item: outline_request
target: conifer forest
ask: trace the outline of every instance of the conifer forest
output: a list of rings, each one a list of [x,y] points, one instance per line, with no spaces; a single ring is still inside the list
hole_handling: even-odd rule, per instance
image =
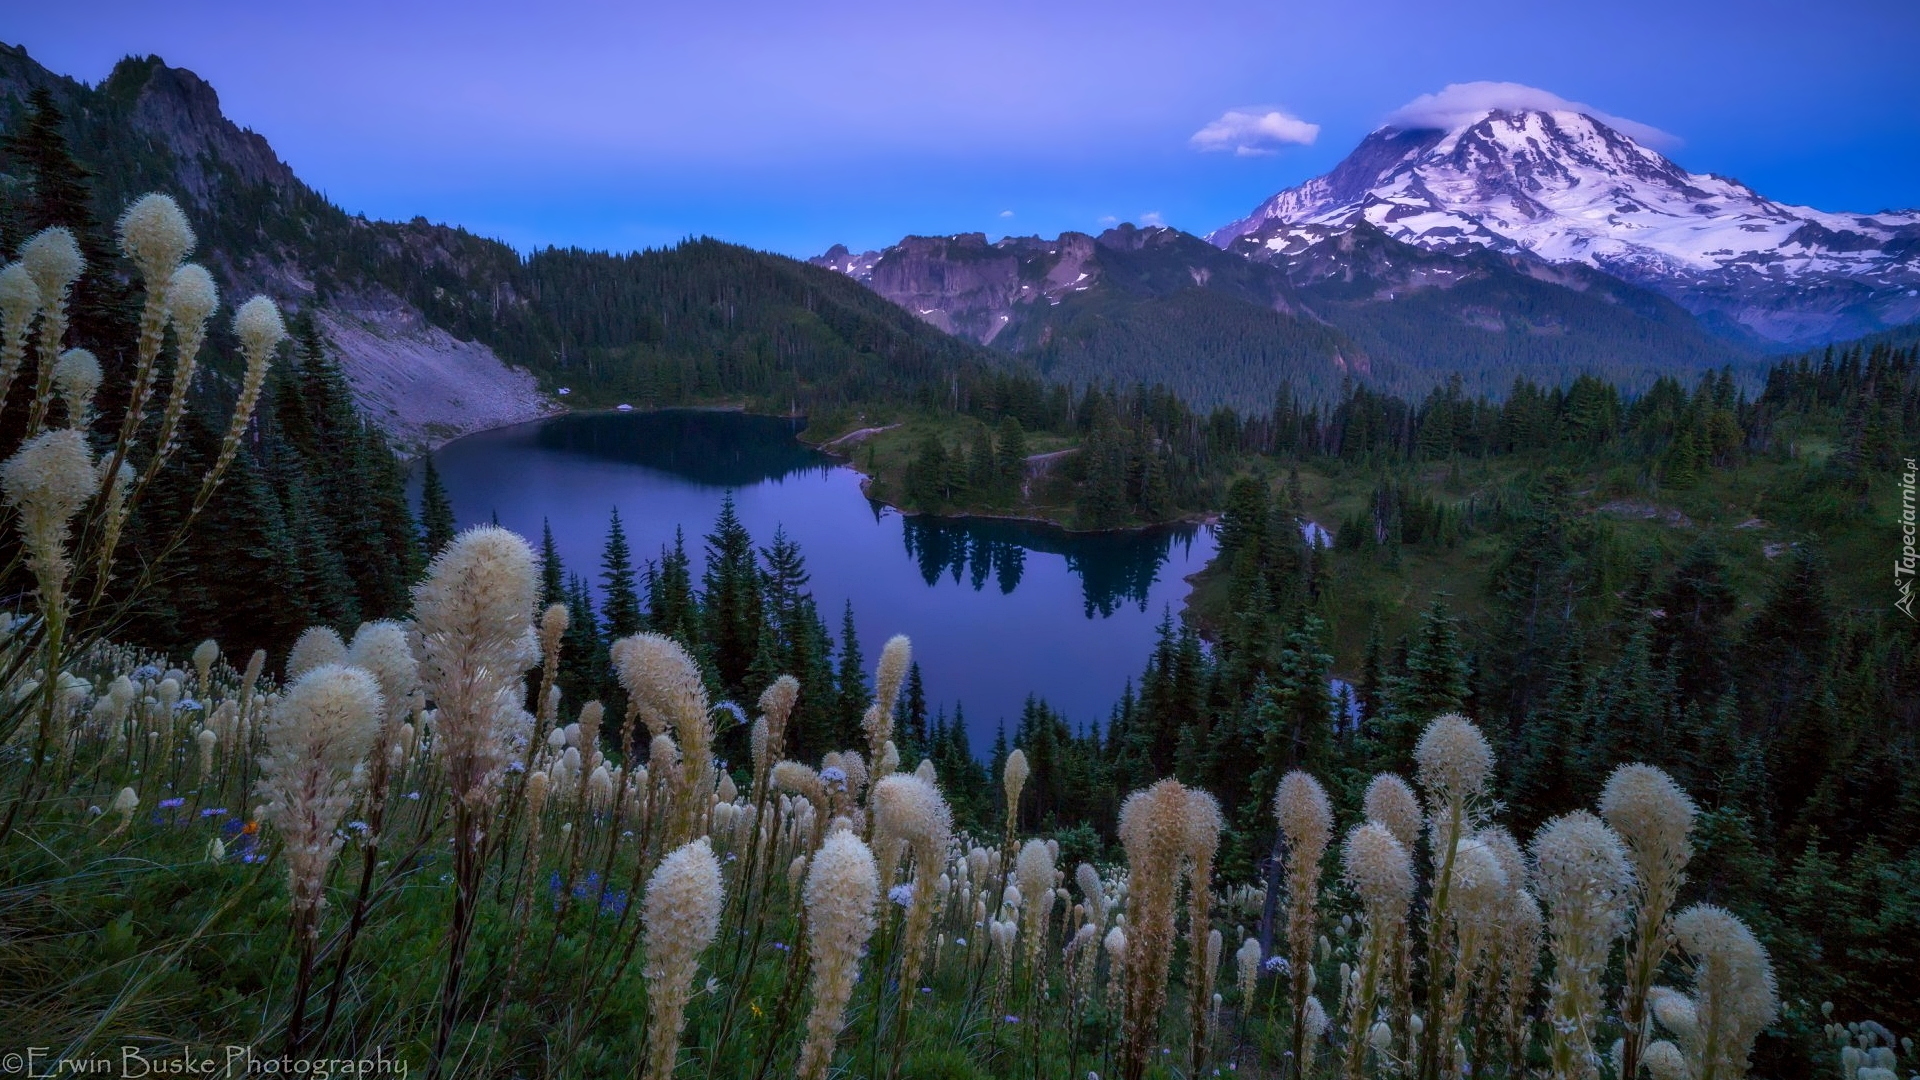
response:
[[[83,116],[43,89],[6,117],[0,172],[0,1077],[143,1068],[204,1074],[690,1080],[1169,1080],[1232,1075],[1287,1080],[1910,1080],[1920,1031],[1920,628],[1888,584],[1920,444],[1920,341],[1897,333],[1654,375],[1575,350],[1586,374],[1560,380],[1512,358],[1476,371],[1292,372],[1255,405],[1219,392],[1202,360],[1175,356],[1162,379],[1130,377],[1190,325],[1089,299],[1041,358],[944,334],[845,274],[706,238],[629,255],[508,248],[458,232],[442,262],[406,262],[401,227],[352,218],[309,189],[235,186],[218,208],[167,182],[170,160],[128,131],[119,73]],[[936,699],[907,635],[864,654],[852,608],[819,600],[801,542],[748,528],[732,499],[651,551],[614,509],[596,560],[565,559],[555,536],[460,522],[431,450],[410,461],[368,410],[321,317],[329,300],[377,284],[580,407],[732,406],[787,417],[925,532],[949,516],[1037,518],[1083,532],[1198,523],[1216,547],[1108,712],[1070,716],[1035,694],[990,745],[968,730],[966,688]],[[251,268],[275,244],[325,253],[305,293]],[[1415,341],[1403,308],[1311,339]],[[1462,365],[1470,333],[1450,323],[1434,363]],[[1196,287],[1181,319],[1210,319]]]

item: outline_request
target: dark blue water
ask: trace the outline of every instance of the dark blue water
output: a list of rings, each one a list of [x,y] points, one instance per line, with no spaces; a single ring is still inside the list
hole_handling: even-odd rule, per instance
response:
[[[1214,549],[1210,531],[1189,525],[1135,533],[1077,534],[1033,523],[904,516],[864,497],[857,474],[794,440],[792,421],[727,412],[683,410],[653,413],[575,415],[469,436],[438,450],[435,459],[462,526],[497,520],[533,539],[548,520],[567,569],[596,578],[611,509],[618,506],[637,560],[654,557],[684,528],[697,575],[704,560],[702,537],[710,530],[726,490],[733,490],[739,517],[760,545],[782,526],[804,552],[817,605],[837,635],[842,605],[851,600],[863,651],[871,662],[888,635],[908,633],[934,706],[964,702],[973,747],[984,752],[1002,719],[1011,729],[1028,693],[1044,698],[1076,724],[1104,720],[1129,678],[1137,678],[1151,649],[1156,625],[1168,607],[1177,612],[1189,590],[1184,578],[1202,568]]]

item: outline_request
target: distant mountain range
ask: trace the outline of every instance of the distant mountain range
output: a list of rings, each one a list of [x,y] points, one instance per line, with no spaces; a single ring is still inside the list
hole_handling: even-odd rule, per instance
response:
[[[502,243],[421,219],[388,223],[348,214],[301,181],[264,138],[228,121],[210,84],[155,57],[127,58],[94,87],[48,71],[19,48],[0,45],[0,133],[17,129],[35,87],[52,93],[75,153],[89,168],[102,221],[148,189],[179,195],[229,296],[260,290],[316,317],[370,415],[407,447],[550,412],[563,386],[579,401],[668,401],[747,393],[788,404],[919,393],[968,366],[1030,370],[1069,382],[1165,383],[1196,405],[1265,410],[1282,387],[1324,402],[1349,378],[1414,395],[1457,373],[1469,390],[1502,393],[1519,374],[1553,384],[1587,371],[1638,386],[1661,374],[1758,365],[1764,351],[1884,330],[1920,318],[1914,303],[1915,215],[1836,216],[1776,206],[1729,182],[1690,174],[1582,113],[1491,113],[1449,131],[1382,129],[1331,174],[1282,193],[1208,239],[1161,227],[1055,237],[910,237],[885,250],[855,255],[840,247],[807,263],[705,239],[631,256],[549,249],[524,257]],[[26,182],[0,155],[0,196]],[[0,219],[0,248],[20,241]],[[1686,247],[1683,211],[1700,234]]]
[[[1752,367],[1767,354],[1871,334],[1920,319],[1920,211],[1836,214],[1773,203],[1733,180],[1688,172],[1602,120],[1577,111],[1491,108],[1440,127],[1382,127],[1328,174],[1276,194],[1243,218],[1201,239],[1165,228],[1040,237],[909,237],[884,250],[855,254],[840,246],[811,261],[854,277],[939,328],[1021,356],[1065,377],[1132,380],[1157,371],[1198,401],[1253,405],[1283,382],[1309,394],[1351,374],[1393,389],[1417,390],[1444,373],[1461,373],[1471,387],[1498,392],[1518,373],[1553,383],[1587,370],[1637,386],[1664,372],[1687,376],[1721,365]]]

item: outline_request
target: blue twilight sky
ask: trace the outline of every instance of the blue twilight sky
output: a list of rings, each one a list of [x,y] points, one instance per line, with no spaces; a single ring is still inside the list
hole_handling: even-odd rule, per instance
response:
[[[230,117],[264,134],[302,177],[349,210],[392,219],[424,215],[531,248],[553,244],[630,250],[701,233],[804,257],[840,240],[860,251],[915,233],[1097,231],[1113,220],[1162,221],[1204,234],[1273,192],[1329,168],[1395,109],[1453,83],[1493,80],[1527,84],[1672,134],[1668,152],[1686,168],[1734,176],[1779,201],[1859,211],[1920,205],[1920,4],[1910,0],[1610,0],[1606,1],[1378,0],[1368,4],[1233,0],[970,0],[942,3],[698,0],[674,3],[333,0],[327,3],[77,2],[9,5],[0,33],[56,71],[97,82],[121,55],[154,53],[213,82]]]

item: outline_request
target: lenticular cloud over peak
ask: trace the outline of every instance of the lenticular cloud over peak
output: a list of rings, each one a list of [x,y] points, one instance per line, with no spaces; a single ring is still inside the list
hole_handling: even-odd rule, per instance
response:
[[[1439,92],[1422,95],[1384,117],[1383,126],[1403,128],[1431,128],[1448,130],[1473,121],[1493,109],[1576,112],[1587,115],[1646,145],[1657,147],[1674,147],[1680,142],[1678,138],[1657,128],[1607,113],[1581,102],[1570,101],[1549,91],[1512,82],[1476,81],[1450,84]]]

